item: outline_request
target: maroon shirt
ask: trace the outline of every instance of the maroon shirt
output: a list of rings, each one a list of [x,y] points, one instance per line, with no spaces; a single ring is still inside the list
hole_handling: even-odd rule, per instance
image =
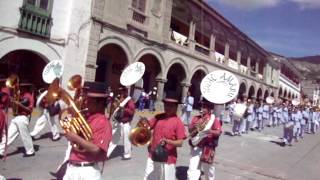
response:
[[[123,123],[130,122],[132,121],[135,111],[135,105],[133,100],[131,98],[124,107],[124,112],[122,120]]]
[[[159,115],[155,116],[158,117],[162,116],[164,118],[159,119],[153,118],[148,121],[150,125],[153,130],[153,136],[150,146],[149,144],[149,149],[151,149],[151,151],[155,150],[156,146],[160,143],[162,139],[167,138],[165,139],[176,140],[181,140],[186,139],[186,135],[184,126],[181,119],[180,118],[176,116],[170,117],[165,117],[164,114]],[[169,164],[175,164],[177,159],[177,147],[174,147],[176,146],[170,144],[166,144],[165,147],[168,152],[168,159],[166,163]],[[151,157],[151,152],[149,152],[149,157]]]
[[[31,114],[32,113],[34,102],[33,96],[29,93],[27,92],[25,92],[21,97],[20,101],[24,99],[27,99],[29,103],[27,107],[28,108],[31,110]],[[23,108],[18,108],[18,115],[30,115],[30,112],[28,112],[22,109]]]
[[[217,137],[215,137],[210,134],[205,138],[203,139],[202,140],[197,146],[199,147],[203,147],[207,145],[208,145],[214,141]],[[190,129],[192,129],[194,128],[196,124],[201,123],[205,120],[201,119],[201,116],[194,116],[192,120],[190,125]],[[214,122],[211,128],[213,130],[218,130],[222,131],[221,126],[219,119],[215,118]],[[211,117],[211,114],[206,114],[205,116],[204,114],[204,119],[207,121],[209,121]]]
[[[2,89],[1,87],[1,92],[7,94],[3,96],[2,96],[0,100],[1,101],[0,104],[0,109],[6,109],[8,107],[9,103],[9,99],[10,91],[7,87],[3,87]]]
[[[3,110],[1,108],[0,111],[0,143],[2,140],[2,136],[4,135],[3,133],[5,132],[6,128],[7,125],[5,124],[7,123],[6,120],[6,116]]]
[[[79,152],[72,149],[69,160],[71,161],[82,162],[94,162],[105,161],[107,157],[107,152],[109,144],[112,138],[112,129],[110,121],[107,119],[105,115],[100,113],[96,113],[96,114],[89,116],[88,120],[87,121],[92,130],[93,133],[91,142],[99,147],[102,151],[98,154],[95,155],[88,152]]]

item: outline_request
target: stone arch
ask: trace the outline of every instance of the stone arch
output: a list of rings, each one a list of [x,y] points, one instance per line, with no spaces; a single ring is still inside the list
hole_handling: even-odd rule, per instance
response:
[[[123,39],[119,37],[115,36],[107,36],[109,37],[102,38],[99,42],[99,50],[100,52],[101,48],[105,47],[106,45],[113,44],[117,45],[122,48],[122,49],[125,53],[129,64],[133,62],[133,54],[131,49],[128,43]]]
[[[269,95],[269,90],[265,90],[264,95],[264,101]]]
[[[163,70],[161,66],[160,62],[154,54],[144,54],[136,61],[143,62],[145,65],[145,70],[144,74],[142,78],[143,79],[143,83],[142,88],[143,88],[145,92],[150,92],[153,87],[157,87],[157,83],[156,81],[157,77],[161,77],[162,75]],[[141,88],[140,86],[139,88]]]
[[[117,91],[120,85],[120,76],[124,68],[128,65],[130,61],[128,58],[127,50],[122,48],[123,46],[124,45],[119,45],[119,43],[114,43],[108,42],[110,43],[104,43],[104,46],[101,47],[98,52],[96,64],[98,65],[96,72],[95,81],[107,83],[111,88],[113,91]]]
[[[255,89],[253,85],[251,85],[249,89],[248,95],[248,99],[255,99],[256,98],[255,93]]]
[[[9,77],[11,74],[15,74],[18,76],[20,84],[21,83],[30,83],[32,84],[34,89],[37,90],[41,88],[46,88],[49,86],[43,81],[42,74],[43,70],[49,60],[48,58],[44,58],[44,56],[37,52],[35,52],[31,50],[26,50],[23,49],[19,50],[14,50],[8,53],[1,57],[0,58],[0,79]],[[37,93],[37,91],[34,92]]]
[[[191,78],[192,78],[195,73],[200,70],[204,72],[206,75],[209,74],[209,70],[208,69],[205,65],[201,64],[202,65],[198,65],[194,68],[193,69],[191,72],[191,76],[188,77]],[[187,82],[191,82],[191,79],[187,79]]]
[[[43,59],[47,62],[54,60],[61,60],[62,57],[56,49],[50,45],[45,43],[41,41],[30,39],[21,38],[14,36],[10,37],[9,37],[2,39],[0,39],[0,58],[1,58],[7,54],[16,50],[27,50],[33,52],[37,54]]]
[[[283,93],[283,89],[282,86],[280,86],[278,94],[278,97],[281,98]]]
[[[247,87],[246,83],[242,81],[240,84],[238,95],[238,100],[239,98],[242,99],[247,95],[246,91],[247,93]]]
[[[286,99],[287,99],[287,89],[284,89],[283,98]]]
[[[168,91],[175,92],[177,96],[178,96],[180,100],[186,95],[186,90],[185,88],[190,86],[190,84],[185,82],[187,74],[184,65],[178,62],[174,63],[169,66],[167,71],[166,76],[167,81],[164,87],[164,92],[167,93]]]
[[[200,107],[199,100],[200,102],[201,93],[200,88],[201,80],[205,77],[207,73],[204,69],[200,68],[199,68],[194,72],[192,73],[192,77],[190,81],[191,82],[191,86],[190,86],[189,90],[194,98],[194,106],[195,108],[199,108]]]
[[[270,96],[274,97],[274,92],[272,91],[270,95]]]
[[[263,96],[262,98],[262,89],[263,88],[259,87],[257,93],[256,99],[258,100],[262,100]]]
[[[159,72],[158,77],[162,77],[165,69],[165,61],[163,55],[155,49],[150,47],[148,47],[141,49],[135,56],[133,62],[138,62],[141,58],[142,57],[148,54],[150,54],[154,56],[160,65],[160,74]]]
[[[189,72],[190,72],[189,68],[187,64],[183,59],[178,57],[179,58],[175,58],[169,61],[170,63],[166,65],[167,69],[166,68],[163,75],[163,79],[166,79],[169,69],[175,64],[179,64],[181,65],[183,69],[186,74],[186,78],[184,80],[190,79],[189,77],[190,76]],[[189,73],[189,76],[188,75]]]

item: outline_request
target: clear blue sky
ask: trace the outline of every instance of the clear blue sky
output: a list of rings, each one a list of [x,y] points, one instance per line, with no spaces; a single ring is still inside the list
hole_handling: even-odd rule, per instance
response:
[[[206,0],[212,7],[233,24],[252,39],[265,49],[272,52],[288,57],[298,57],[316,55],[320,55],[320,0]]]

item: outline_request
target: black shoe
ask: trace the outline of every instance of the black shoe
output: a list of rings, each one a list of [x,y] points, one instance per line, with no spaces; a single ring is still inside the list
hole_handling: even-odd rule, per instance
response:
[[[33,142],[34,141],[37,139],[33,136],[31,136]]]
[[[2,155],[0,155],[0,159],[3,159],[4,156]]]
[[[48,173],[54,177],[57,177],[58,173],[56,172],[51,172],[51,171]]]
[[[23,157],[25,158],[26,157],[30,157],[35,156],[35,153],[31,153],[33,154],[24,154]]]

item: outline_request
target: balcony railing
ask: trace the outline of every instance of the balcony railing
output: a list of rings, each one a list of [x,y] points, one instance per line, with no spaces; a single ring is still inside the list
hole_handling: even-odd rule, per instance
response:
[[[210,52],[210,49],[207,47],[198,43],[196,43],[195,48],[195,50],[199,52],[208,56],[209,56]]]
[[[131,19],[132,17],[132,20],[141,24],[145,24],[146,22],[147,16],[142,12],[141,12],[138,10],[134,8],[129,8],[132,12]]]
[[[236,70],[238,70],[239,69],[237,61],[233,60],[234,59],[229,59],[229,61],[228,66]]]
[[[224,63],[224,57],[226,57],[222,54],[216,51],[215,53],[216,61],[220,63]]]
[[[245,66],[244,65],[240,65],[240,72],[243,74],[247,74],[247,72],[248,68]]]
[[[45,16],[33,11],[28,9],[24,7],[21,7],[20,10],[21,16],[19,21],[19,25],[18,29],[21,31],[28,32],[39,36],[46,37],[50,37],[50,32],[52,24],[52,18],[49,16]]]

